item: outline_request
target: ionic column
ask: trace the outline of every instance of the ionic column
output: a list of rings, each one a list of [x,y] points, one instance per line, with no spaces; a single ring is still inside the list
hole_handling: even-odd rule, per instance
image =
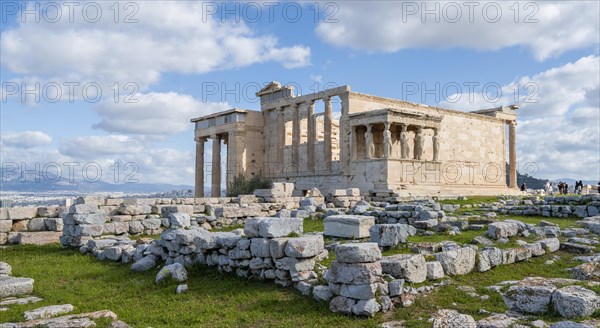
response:
[[[285,137],[285,126],[283,114],[283,107],[279,107],[276,111],[277,117],[277,129],[276,127],[277,134],[276,138],[277,142],[276,157],[278,168],[278,172],[283,173],[284,169],[284,159]]]
[[[314,101],[310,101],[307,111],[307,126],[308,124],[307,133],[307,170],[314,173],[314,150],[316,135],[314,117],[313,118],[314,112]]]
[[[517,176],[516,153],[516,121],[508,121],[509,131],[509,188],[517,188]]]
[[[433,150],[433,161],[438,161],[439,159],[439,130],[438,128],[434,128],[433,131],[434,131],[434,135],[432,136]]]
[[[195,139],[196,141],[196,150],[195,173],[195,197],[200,198],[204,197],[204,145],[205,139],[200,137]]]
[[[331,97],[326,97],[322,100],[324,100],[324,135],[325,163],[327,171],[331,173],[332,165],[332,106]]]
[[[212,143],[212,170],[211,193],[211,197],[220,197],[221,193],[221,157],[220,148],[221,139],[220,135],[211,135]]]
[[[384,123],[383,139],[384,153],[384,158],[390,158],[392,154],[392,143],[391,138],[392,138],[390,129],[390,123]]]
[[[299,158],[299,146],[301,135],[300,127],[299,112],[299,104],[292,104],[293,116],[293,120],[292,143],[292,162],[295,166],[297,173],[300,169]]]
[[[367,130],[365,133],[365,157],[366,159],[370,159],[374,157],[374,149],[375,149],[373,141],[372,128],[372,124],[367,124]]]

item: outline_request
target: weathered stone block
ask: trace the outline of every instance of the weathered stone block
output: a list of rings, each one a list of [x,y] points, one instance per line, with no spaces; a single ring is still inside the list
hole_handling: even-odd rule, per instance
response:
[[[336,261],[332,261],[330,268],[326,273],[325,277],[326,281],[333,283],[350,284],[371,284],[380,281],[382,273],[382,268],[380,262],[368,263],[355,263],[349,264]]]
[[[395,246],[400,243],[405,243],[408,237],[416,234],[416,229],[412,226],[404,224],[376,224],[369,229],[370,233],[370,241],[375,242],[382,247],[391,247]]]
[[[347,263],[366,263],[373,262],[377,261],[381,259],[382,255],[377,243],[350,243],[346,244],[340,244],[336,246],[335,251],[337,261]]]
[[[285,253],[287,257],[304,258],[313,257],[319,254],[323,251],[324,247],[324,241],[322,235],[316,235],[314,236],[304,236],[296,238],[290,238],[287,243],[285,247]]]
[[[389,274],[396,278],[402,278],[409,282],[420,283],[427,279],[427,265],[424,256],[420,254],[399,254],[395,255],[384,257],[381,261],[382,272]]]
[[[436,256],[437,260],[441,263],[444,269],[445,274],[450,276],[455,275],[462,275],[466,274],[470,272],[474,269],[476,257],[476,252],[473,248],[469,247],[463,247],[463,248],[452,250],[445,252],[437,253]]]
[[[3,298],[25,294],[29,294],[32,293],[33,289],[34,280],[30,278],[19,278],[7,276],[0,275],[0,299]]]
[[[567,286],[554,291],[552,295],[552,304],[554,308],[561,316],[566,318],[585,317],[592,315],[596,310],[600,309],[600,297],[593,291],[580,286]]]
[[[371,216],[349,215],[334,215],[324,218],[324,235],[337,237],[354,238],[365,238],[370,236],[369,230],[375,223],[375,218]]]

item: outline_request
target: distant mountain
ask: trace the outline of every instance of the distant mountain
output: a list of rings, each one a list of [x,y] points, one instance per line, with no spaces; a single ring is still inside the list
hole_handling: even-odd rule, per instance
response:
[[[29,173],[23,177],[8,173],[0,171],[0,191],[28,192],[68,191],[76,191],[84,194],[96,192],[112,192],[135,193],[155,193],[168,192],[174,190],[192,190],[195,188],[191,185],[158,184],[148,183],[122,183],[116,184],[99,181],[93,182],[82,180],[76,180],[70,181],[67,179],[49,173],[44,178],[35,172]]]

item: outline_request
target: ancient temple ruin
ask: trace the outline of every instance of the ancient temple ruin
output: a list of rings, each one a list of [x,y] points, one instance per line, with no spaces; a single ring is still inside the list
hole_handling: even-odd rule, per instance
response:
[[[196,158],[196,197],[203,197],[206,177],[211,179],[211,196],[221,196],[221,164],[226,163],[226,183],[241,174],[247,176],[258,175],[276,182],[294,182],[297,196],[315,186],[325,193],[332,189],[359,188],[361,192],[394,193],[402,196],[511,194],[518,190],[516,179],[516,106],[506,106],[469,112],[451,110],[354,92],[346,85],[306,95],[295,95],[293,87],[272,82],[256,94],[260,99],[261,111],[236,108],[190,120],[195,124]],[[204,163],[205,142],[210,139],[212,146],[212,163]],[[509,183],[506,183],[506,127],[508,125]],[[227,144],[226,156],[221,155],[221,143]]]

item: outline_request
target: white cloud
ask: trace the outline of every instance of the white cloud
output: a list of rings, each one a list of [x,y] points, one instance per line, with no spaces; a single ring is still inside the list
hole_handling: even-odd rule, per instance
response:
[[[59,151],[64,155],[79,159],[91,160],[94,159],[104,158],[111,155],[136,154],[144,152],[144,144],[138,140],[128,136],[122,135],[108,135],[106,136],[86,136],[71,138],[60,143]]]
[[[229,105],[225,103],[203,103],[190,96],[172,92],[166,93],[151,93],[145,94],[139,93],[133,96],[137,103],[128,103],[121,100],[117,102],[105,101],[93,109],[102,117],[100,122],[93,126],[112,133],[139,134],[139,135],[158,136],[172,135],[189,129],[194,126],[190,122],[191,118],[202,116],[229,109]]]
[[[461,101],[453,102],[446,101],[439,104],[443,107],[465,110],[488,108],[514,103],[514,86],[521,88],[520,107],[517,111],[518,116],[517,135],[518,161],[522,163],[532,162],[539,164],[540,172],[535,176],[554,178],[571,177],[577,179],[597,179],[600,172],[600,80],[600,56],[588,56],[562,66],[552,68],[531,77],[526,76],[506,85],[502,86],[502,95],[495,104],[487,102],[481,93],[452,95]],[[522,87],[527,83],[536,86],[536,95],[526,102]],[[474,101],[469,101],[470,95]],[[536,102],[530,101],[537,98]]]
[[[403,49],[427,47],[440,48],[460,47],[481,50],[495,50],[515,46],[521,46],[529,49],[538,60],[559,55],[569,50],[597,46],[597,37],[600,32],[598,13],[600,9],[598,2],[590,1],[548,2],[506,2],[488,1],[466,2],[447,2],[407,1],[390,3],[386,1],[348,1],[336,3],[340,8],[333,17],[339,22],[321,22],[316,29],[316,33],[324,40],[334,45],[372,51],[394,52]]]
[[[3,145],[10,146],[18,148],[30,148],[34,147],[47,145],[52,142],[52,137],[45,133],[40,131],[23,131],[21,132],[15,132],[7,133],[2,135],[1,140]]]
[[[280,46],[277,39],[270,35],[258,35],[243,23],[220,22],[209,15],[203,23],[203,4],[183,1],[169,2],[142,1],[130,3],[139,8],[133,17],[138,23],[122,23],[128,13],[122,10],[116,24],[114,10],[110,8],[114,3],[100,2],[103,15],[99,22],[87,23],[81,13],[82,5],[76,8],[73,22],[69,22],[67,8],[62,6],[63,16],[56,24],[42,19],[37,23],[31,18],[13,28],[6,28],[1,35],[2,65],[25,80],[36,78],[44,81],[69,82],[94,81],[106,87],[105,93],[109,93],[108,87],[114,83],[135,82],[142,91],[158,81],[163,73],[172,72],[188,74],[209,72],[216,70],[237,68],[257,63],[277,62],[287,68],[301,67],[309,64],[310,48],[302,45]]]

